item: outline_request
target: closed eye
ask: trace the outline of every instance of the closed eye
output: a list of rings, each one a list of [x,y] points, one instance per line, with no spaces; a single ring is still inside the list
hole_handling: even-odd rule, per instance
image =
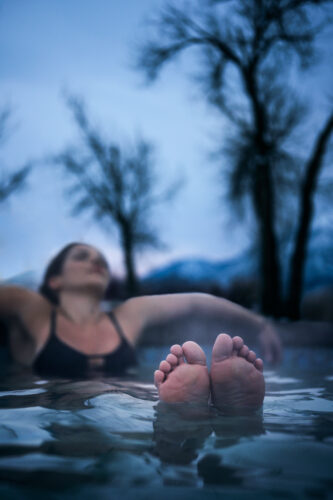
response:
[[[79,252],[78,253],[73,255],[73,259],[76,260],[84,260],[89,258],[89,253],[85,250],[83,250]]]

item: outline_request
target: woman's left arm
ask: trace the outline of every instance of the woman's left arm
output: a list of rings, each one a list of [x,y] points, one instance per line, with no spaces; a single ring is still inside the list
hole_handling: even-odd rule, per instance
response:
[[[210,324],[214,326],[217,334],[223,331],[233,336],[238,335],[244,336],[252,342],[258,341],[264,357],[268,362],[280,362],[282,349],[280,339],[273,326],[263,317],[228,300],[203,293],[185,293],[181,294],[158,295],[137,297],[130,299],[117,308],[117,316],[121,322],[130,340],[135,343],[146,329],[166,325],[174,326],[176,322],[181,322],[184,327],[194,321],[200,326],[204,327]]]

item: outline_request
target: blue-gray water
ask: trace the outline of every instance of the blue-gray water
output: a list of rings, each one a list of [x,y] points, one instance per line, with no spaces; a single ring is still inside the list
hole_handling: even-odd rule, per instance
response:
[[[31,374],[13,369],[7,370],[0,379],[0,499],[51,498],[109,499],[114,498],[144,499],[255,498],[331,498],[333,490],[333,360],[332,351],[325,349],[286,349],[283,365],[276,370],[266,369],[265,374],[267,393],[262,413],[253,416],[233,417],[213,414],[198,415],[195,409],[178,408],[174,410],[157,403],[157,394],[150,380],[151,374],[157,363],[166,354],[166,349],[146,349],[141,352],[141,367],[138,373],[126,379],[105,379],[90,381],[43,380]]]

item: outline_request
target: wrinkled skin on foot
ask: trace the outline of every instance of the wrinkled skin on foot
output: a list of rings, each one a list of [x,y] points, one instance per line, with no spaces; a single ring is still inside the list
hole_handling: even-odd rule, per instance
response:
[[[210,396],[213,405],[219,410],[225,413],[250,413],[262,407],[265,391],[265,386],[263,374],[263,361],[245,345],[242,338],[237,336],[233,338],[226,334],[219,334],[213,347],[210,377],[207,370],[205,354],[199,345],[191,341],[185,342],[183,346],[177,345],[172,346],[169,355],[160,364],[154,375],[155,384],[158,389],[160,400],[169,403],[182,403],[187,402],[207,404]]]
[[[211,379],[211,392],[213,405],[220,410],[227,413],[239,413],[256,410],[262,406],[265,392],[265,386],[263,374],[263,363],[261,359],[257,358],[255,353],[245,346],[242,337],[236,337],[232,338],[226,334],[219,334],[214,345],[212,353],[212,361],[210,377]]]
[[[160,400],[169,403],[177,403],[188,402],[202,404],[208,404],[210,393],[210,384],[205,354],[199,345],[189,340],[182,345],[173,345],[170,349],[170,354],[160,363],[159,370],[155,370],[154,381],[159,393]]]

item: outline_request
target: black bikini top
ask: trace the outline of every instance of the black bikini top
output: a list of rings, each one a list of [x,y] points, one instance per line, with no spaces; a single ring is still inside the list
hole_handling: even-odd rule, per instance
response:
[[[108,314],[118,333],[121,339],[121,342],[117,349],[108,354],[102,355],[87,355],[70,346],[57,337],[56,330],[56,312],[54,309],[51,314],[51,322],[49,339],[44,347],[35,360],[33,367],[37,374],[44,376],[50,375],[68,377],[86,377],[98,373],[114,376],[124,374],[129,367],[137,364],[134,348],[129,344],[124,336],[122,329],[116,317],[112,312]]]

